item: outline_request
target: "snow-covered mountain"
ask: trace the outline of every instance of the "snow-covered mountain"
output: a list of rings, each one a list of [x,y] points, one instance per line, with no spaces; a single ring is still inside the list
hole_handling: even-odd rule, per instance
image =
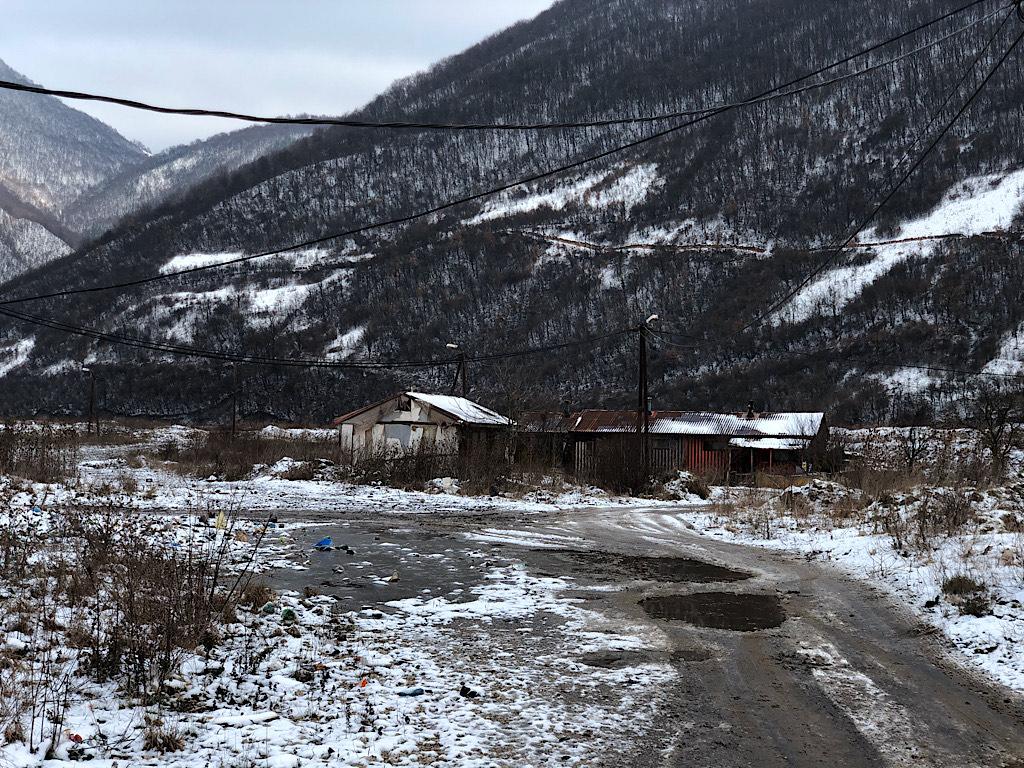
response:
[[[993,0],[877,54],[900,61],[798,96],[739,109],[544,182],[451,210],[427,220],[326,243],[322,247],[122,292],[48,303],[46,310],[76,322],[223,350],[280,356],[408,358],[443,356],[450,340],[476,352],[551,344],[632,326],[653,312],[662,316],[661,336],[652,352],[652,386],[659,402],[675,407],[736,409],[752,398],[775,407],[828,407],[849,420],[877,419],[905,393],[938,401],[947,382],[939,372],[908,379],[914,365],[979,369],[1012,354],[1024,320],[1019,172],[1024,165],[1024,71],[1020,55],[1011,58],[924,166],[860,240],[754,332],[738,332],[828,258],[827,248],[867,214],[895,174],[899,158],[916,155],[1010,44],[1011,24],[984,48],[999,21]],[[590,120],[676,111],[738,99],[947,12],[947,0],[898,5],[876,0],[823,3],[812,0],[563,0],[530,22],[521,23],[391,88],[358,114],[363,118],[462,121]],[[54,285],[83,286],[121,281],[233,254],[253,253],[403,214],[642,138],[674,123],[667,122],[527,133],[324,130],[191,188],[107,231],[94,245],[7,285],[9,294],[32,295]],[[30,377],[51,372],[52,408],[69,401],[60,371],[87,358],[110,366],[110,404],[131,412],[171,412],[218,399],[219,367],[109,348],[44,330],[23,330],[3,340],[21,362],[5,376],[10,391],[24,392],[16,408],[39,402]],[[632,402],[635,340],[623,336],[510,366],[480,365],[472,373],[478,397],[499,403],[511,387],[538,404]],[[248,411],[306,420],[405,384],[447,386],[451,370],[375,376],[254,371],[248,378]],[[26,333],[36,340],[30,353],[15,347]],[[973,78],[962,75],[982,50]]]
[[[226,173],[310,134],[312,129],[300,127],[257,126],[170,149],[152,156],[105,124],[55,98],[0,90],[0,281],[70,253],[87,238],[98,236],[119,220],[164,203],[178,193],[222,173]],[[26,83],[30,80],[0,61],[0,79]]]
[[[0,91],[0,280],[69,253],[78,241],[77,235],[61,224],[64,208],[84,192],[145,157],[144,151],[101,122],[50,97]],[[29,81],[0,60],[0,78],[20,82]]]

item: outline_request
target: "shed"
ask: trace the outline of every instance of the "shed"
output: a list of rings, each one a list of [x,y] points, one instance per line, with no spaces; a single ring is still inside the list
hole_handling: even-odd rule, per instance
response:
[[[498,433],[512,424],[508,418],[480,404],[463,397],[409,391],[394,395],[336,418],[332,423],[338,427],[341,447],[353,463],[361,456],[381,453],[394,455],[409,454],[423,450],[445,454],[461,453],[476,445],[492,443]]]
[[[723,479],[734,473],[744,474],[768,470],[784,474],[792,474],[807,466],[807,457],[813,449],[823,445],[827,435],[827,425],[823,413],[756,413],[751,409],[746,412],[728,413],[678,411],[653,411],[648,414],[648,425],[651,469],[658,471],[687,470],[702,475]],[[626,460],[637,453],[635,441],[642,430],[643,418],[635,411],[605,411],[589,410],[578,413],[568,430],[573,446],[573,467],[579,474],[593,472],[601,462]]]

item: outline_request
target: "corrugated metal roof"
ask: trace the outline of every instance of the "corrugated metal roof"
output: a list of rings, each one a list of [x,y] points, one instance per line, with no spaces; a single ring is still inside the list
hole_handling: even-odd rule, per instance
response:
[[[817,434],[824,418],[823,413],[781,413],[759,414],[747,419],[747,414],[674,411],[653,411],[649,418],[649,430],[651,434],[665,434],[703,436],[752,437],[799,437],[810,438]],[[581,412],[570,428],[570,432],[597,433],[617,433],[636,432],[639,419],[637,411],[598,411],[590,410]]]
[[[802,450],[808,447],[808,440],[800,438],[754,438],[742,437],[729,439],[729,446],[735,448],[749,448],[765,450]]]
[[[413,392],[406,392],[407,396],[424,403],[463,423],[481,425],[495,425],[506,426],[510,424],[510,419],[488,408],[463,397]]]
[[[576,420],[576,414],[566,414],[561,412],[531,411],[522,413],[517,420],[517,427],[523,432],[552,433],[566,433],[571,429]]]
[[[414,392],[406,392],[397,394],[350,412],[333,420],[333,425],[340,425],[375,408],[384,406],[400,397],[404,396],[415,399],[442,412],[459,423],[488,426],[506,426],[511,423],[510,419],[484,406],[462,397]]]

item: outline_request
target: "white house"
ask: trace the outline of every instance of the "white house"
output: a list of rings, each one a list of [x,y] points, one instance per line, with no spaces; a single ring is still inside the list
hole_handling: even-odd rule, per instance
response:
[[[478,441],[488,441],[511,423],[510,419],[490,409],[463,397],[412,392],[404,392],[338,417],[333,423],[339,428],[341,447],[354,461],[359,456],[378,452],[401,454],[426,449],[442,453],[455,453],[465,449],[468,444]]]

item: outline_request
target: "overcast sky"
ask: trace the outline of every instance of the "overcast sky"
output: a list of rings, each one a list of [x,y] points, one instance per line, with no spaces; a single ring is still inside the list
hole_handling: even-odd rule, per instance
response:
[[[29,78],[48,87],[104,93],[168,105],[215,108],[263,114],[340,114],[363,104],[396,79],[419,71],[439,59],[457,52],[520,19],[530,18],[551,5],[554,0],[0,0],[0,59]],[[112,106],[71,103],[155,150],[244,125],[215,119],[155,115]]]

